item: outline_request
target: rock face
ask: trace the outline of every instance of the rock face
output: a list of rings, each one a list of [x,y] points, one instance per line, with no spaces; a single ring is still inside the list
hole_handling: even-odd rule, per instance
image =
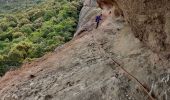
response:
[[[91,31],[94,27],[95,29],[95,23],[96,25],[95,20],[95,16],[101,13],[101,10],[98,6],[97,8],[97,4],[96,0],[84,0],[83,7],[79,16],[79,22],[77,32],[73,35],[76,36],[84,31]]]
[[[167,34],[165,38],[159,37],[155,38],[159,32],[155,31],[157,26],[161,26],[166,25],[163,29],[158,27],[157,29],[164,31],[163,36],[169,32],[169,17],[164,17],[166,19],[164,23],[162,23],[156,18],[151,19],[151,23],[142,22],[145,20],[150,21],[144,17],[147,16],[154,16],[152,12],[162,11],[168,6],[168,1],[164,0],[166,2],[165,7],[161,6],[161,0],[144,0],[154,4],[151,7],[152,11],[148,7],[150,5],[145,5],[147,10],[144,12],[142,17],[142,4],[139,3],[143,0],[116,0],[116,2],[112,1],[108,5],[107,1],[103,0],[99,0],[101,3],[102,10],[96,6],[96,1],[88,0],[85,3],[80,16],[79,30],[80,30],[73,40],[66,44],[54,53],[47,55],[40,59],[24,66],[20,69],[16,71],[10,72],[0,79],[0,100],[169,100],[170,96],[170,64],[167,56],[167,45],[163,45],[166,49],[159,49],[162,42],[169,43],[168,36]],[[102,20],[97,30],[94,28],[96,24],[94,20],[96,15],[101,13],[103,14]],[[120,10],[122,10],[126,21],[124,21],[123,16],[115,16],[115,13]],[[151,42],[158,43],[158,48],[153,47],[156,45]],[[152,38],[145,34],[154,34]],[[157,2],[159,4],[156,6],[153,1]],[[139,7],[135,6],[132,10],[133,5],[138,5]],[[166,52],[163,56],[159,56],[166,51]],[[137,24],[142,21],[141,26]],[[161,7],[158,11],[157,6]],[[168,13],[164,15],[169,16]],[[148,33],[152,31],[153,33]]]
[[[170,23],[170,1],[168,0],[127,0],[115,0],[121,9],[123,10],[125,17],[130,25],[136,37],[139,39],[155,52],[162,53],[163,53],[167,56],[165,57],[169,57],[170,51]]]

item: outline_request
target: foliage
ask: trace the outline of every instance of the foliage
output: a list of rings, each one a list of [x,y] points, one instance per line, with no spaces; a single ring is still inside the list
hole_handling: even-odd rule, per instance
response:
[[[48,52],[53,50],[58,46],[68,41],[72,38],[74,32],[75,32],[78,19],[78,15],[80,10],[80,3],[76,0],[66,1],[68,0],[47,0],[46,2],[35,6],[19,12],[10,14],[9,13],[3,14],[0,15],[0,75],[2,75],[7,71],[15,68],[19,65],[26,61],[43,56],[45,54]],[[42,0],[37,0],[38,3]]]
[[[8,13],[13,12],[20,11],[20,10],[29,8],[30,7],[35,6],[43,2],[45,0],[7,0],[9,1],[5,0],[2,2],[1,0],[0,5],[0,13],[10,12]]]

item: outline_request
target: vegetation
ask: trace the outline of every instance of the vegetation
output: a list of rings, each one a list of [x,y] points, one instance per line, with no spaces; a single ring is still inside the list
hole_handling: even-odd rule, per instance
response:
[[[25,61],[29,61],[34,58],[37,58],[42,56],[46,53],[53,50],[58,46],[68,41],[72,38],[74,32],[75,32],[78,19],[78,17],[81,5],[79,4],[78,0],[47,0],[45,2],[22,11],[13,13],[11,14],[8,13],[0,15],[0,75],[2,76],[7,71],[11,69],[13,69],[20,65]]]
[[[22,9],[26,9],[30,7],[35,6],[43,2],[45,0],[0,0],[0,13],[13,12],[20,11]]]

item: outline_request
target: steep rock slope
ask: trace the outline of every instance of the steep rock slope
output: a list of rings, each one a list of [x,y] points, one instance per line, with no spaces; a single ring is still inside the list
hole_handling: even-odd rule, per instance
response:
[[[151,49],[155,52],[160,53],[165,58],[169,58],[170,52],[170,1],[168,0],[135,0],[137,1],[131,0],[113,0],[111,1],[116,1],[119,6],[123,11],[126,19],[129,24],[130,24],[135,35],[138,38],[144,43]]]
[[[96,7],[91,7],[96,5],[95,1],[87,0],[80,16],[80,21],[79,28],[77,34],[73,40],[66,44],[62,47],[56,49],[54,53],[47,55],[32,63],[24,66],[19,70],[7,73],[0,81],[0,99],[3,100],[155,100],[168,100],[170,97],[170,64],[167,58],[161,59],[158,52],[153,52],[154,50],[149,48],[148,49],[149,45],[144,44],[142,40],[135,35],[135,31],[133,25],[126,23],[120,16],[118,17],[114,16],[115,9],[112,8],[105,0],[101,0],[102,4],[103,10],[101,10]],[[98,29],[95,29],[95,16],[103,12],[103,19]],[[116,5],[120,5],[122,2],[122,7],[119,8],[123,10],[123,5],[125,1],[118,0]],[[126,19],[128,20],[129,16],[126,16],[126,11],[129,11],[124,8],[123,12]],[[92,10],[85,10],[90,9]]]

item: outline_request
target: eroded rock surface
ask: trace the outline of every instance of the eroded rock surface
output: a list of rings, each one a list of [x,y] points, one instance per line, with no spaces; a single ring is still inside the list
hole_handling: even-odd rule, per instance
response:
[[[81,13],[80,21],[79,27],[83,27],[83,25],[87,23],[91,23],[91,19],[93,19],[99,13],[103,13],[105,17],[100,24],[98,29],[91,27],[91,30],[83,31],[80,35],[76,36],[73,40],[61,47],[59,51],[53,53],[45,56],[37,61],[31,63],[24,66],[19,70],[12,72],[7,73],[5,76],[0,79],[0,100],[153,100],[168,100],[170,97],[170,63],[166,57],[166,61],[159,56],[160,51],[158,52],[154,52],[154,45],[150,46],[149,41],[149,37],[141,36],[144,38],[138,37],[138,34],[143,35],[149,34],[149,30],[144,30],[147,32],[144,34],[140,33],[143,28],[141,27],[147,28],[144,23],[140,28],[138,24],[134,27],[133,24],[137,23],[138,16],[133,19],[134,15],[133,10],[137,11],[137,9],[140,11],[135,14],[141,13],[140,3],[138,4],[139,8],[134,8],[132,10],[132,5],[136,5],[137,2],[141,2],[143,0],[116,0],[118,4],[123,11],[126,22],[121,16],[117,17],[114,13],[115,9],[106,6],[102,11],[100,8],[94,7],[83,8],[88,14]],[[127,73],[128,72],[140,81],[148,92],[148,94],[144,91],[139,83]],[[169,17],[167,17],[165,24],[166,29],[164,34],[169,31]],[[119,63],[127,72],[123,71],[121,67],[116,64],[113,60]],[[157,21],[152,21],[151,27],[155,27]],[[87,4],[91,4],[90,2],[96,5],[95,1],[89,0]],[[152,2],[154,1],[158,3],[162,0],[151,0],[147,2]],[[145,15],[140,20],[145,20],[145,16],[153,16],[152,15]],[[159,4],[156,6],[152,6],[153,8],[158,6],[163,4]],[[167,43],[169,38],[165,38]],[[131,20],[129,16],[133,16]],[[155,44],[159,41],[155,40]],[[139,27],[139,30],[134,28]],[[170,16],[167,13],[166,16]],[[152,34],[158,34],[157,32]],[[153,43],[155,38],[153,38]],[[125,7],[129,7],[129,9]],[[152,97],[152,99],[148,97]]]
[[[169,36],[170,32],[169,31],[170,27],[169,23],[170,23],[169,17],[170,19],[170,1],[168,0],[135,0],[137,1],[131,0],[115,0],[123,11],[125,16],[125,17],[131,26],[132,29],[136,37],[142,41],[150,48],[155,52],[161,53],[166,51],[167,55],[169,55],[170,51],[169,46],[170,42],[169,41]]]

